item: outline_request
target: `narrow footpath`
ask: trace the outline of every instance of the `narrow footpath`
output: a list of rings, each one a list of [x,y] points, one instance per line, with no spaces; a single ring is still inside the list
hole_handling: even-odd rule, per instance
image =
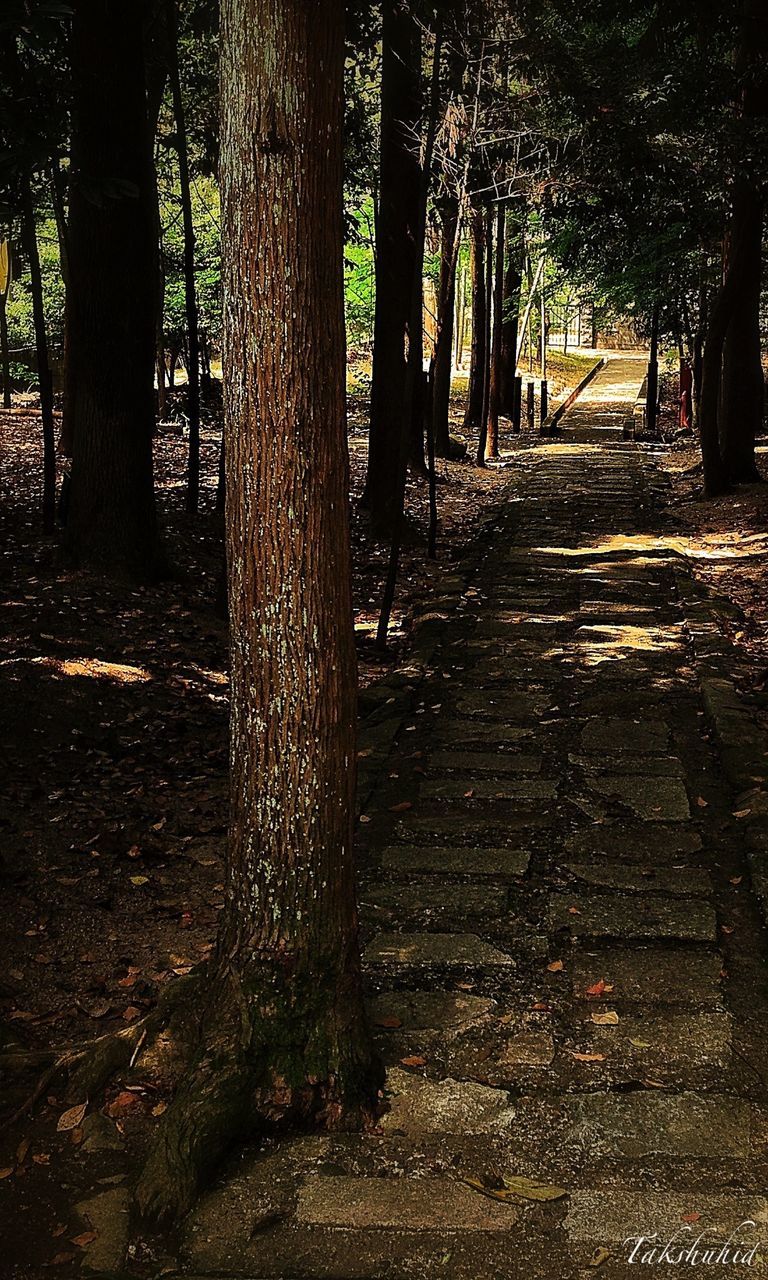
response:
[[[710,732],[680,590],[688,569],[662,536],[664,479],[642,448],[621,435],[644,373],[641,359],[615,356],[563,420],[561,434],[517,455],[521,478],[495,527],[484,535],[483,556],[457,613],[437,619],[438,643],[364,815],[362,910],[372,1020],[386,1064],[389,1109],[374,1134],[305,1137],[241,1156],[191,1216],[182,1241],[183,1275],[353,1280],[445,1277],[449,1280],[569,1280],[636,1276],[643,1260],[666,1274],[712,1274],[712,1265],[645,1257],[675,1239],[673,1251],[765,1243],[749,1264],[729,1256],[726,1274],[768,1276],[768,986],[762,925],[740,836],[739,817]],[[637,1250],[630,1238],[656,1236]]]

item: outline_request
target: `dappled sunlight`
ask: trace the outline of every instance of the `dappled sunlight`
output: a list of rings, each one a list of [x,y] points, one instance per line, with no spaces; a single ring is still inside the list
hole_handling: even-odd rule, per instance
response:
[[[746,538],[740,537],[737,531],[695,537],[642,534],[620,535],[604,538],[595,543],[584,543],[574,547],[556,546],[534,546],[529,549],[533,553],[545,556],[569,557],[594,557],[608,555],[623,551],[633,553],[628,563],[635,565],[654,561],[640,558],[640,553],[656,556],[674,554],[700,560],[736,560],[768,553],[768,534],[756,534]]]
[[[31,665],[42,666],[55,675],[63,677],[80,677],[110,681],[122,684],[132,684],[150,681],[153,677],[149,671],[141,667],[89,658],[62,659],[42,656],[29,659],[13,659],[0,664],[5,667],[13,665]]]

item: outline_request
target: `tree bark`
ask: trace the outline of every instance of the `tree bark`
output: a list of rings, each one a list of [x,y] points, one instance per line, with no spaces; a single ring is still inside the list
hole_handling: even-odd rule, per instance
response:
[[[446,205],[443,212],[440,252],[440,273],[438,291],[437,329],[432,376],[432,428],[435,454],[443,458],[450,458],[450,436],[449,421],[456,283],[456,267],[457,263],[459,210],[457,201],[452,199]]]
[[[5,282],[0,292],[0,367],[2,374],[3,398],[3,406],[6,410],[12,407],[12,394],[10,371],[10,360],[7,318],[7,304],[10,288],[12,272],[14,268],[11,245],[10,241],[5,241],[6,265],[6,277]]]
[[[77,563],[109,572],[143,578],[154,577],[163,567],[153,493],[152,437],[154,432],[154,357],[158,268],[153,199],[153,155],[147,112],[140,5],[129,10],[117,0],[75,0],[72,30],[72,176],[70,188],[70,244],[71,266],[66,379],[73,438],[72,483],[65,544]]]
[[[484,288],[487,301],[484,319],[484,340],[483,393],[478,443],[476,453],[476,465],[484,467],[487,455],[488,416],[490,399],[491,365],[491,308],[490,304],[493,287],[494,272],[493,239],[493,211],[490,205],[484,216],[485,268],[485,277]]]
[[[343,295],[342,180],[343,7],[341,0],[225,0],[222,12],[222,180],[227,538],[231,632],[231,825],[223,915],[197,1061],[168,1111],[138,1188],[139,1207],[152,1217],[176,1216],[189,1205],[205,1169],[219,1158],[227,1144],[255,1129],[291,1121],[333,1128],[357,1125],[374,1111],[380,1079],[363,1015],[352,842],[355,759],[356,681],[350,574]]]
[[[488,413],[488,420],[486,442],[486,457],[496,459],[499,455],[499,420],[501,377],[501,361],[503,318],[502,311],[504,284],[505,228],[505,210],[503,204],[499,203],[496,220],[495,260],[493,291],[493,320],[489,376]]]
[[[56,468],[53,388],[50,368],[42,282],[33,200],[29,176],[25,174],[22,178],[22,211],[25,245],[29,259],[30,281],[41,409],[43,445],[43,496],[42,511],[44,532],[49,535],[55,531],[56,491]]]
[[[169,0],[169,25],[170,82],[175,122],[176,149],[178,158],[183,228],[183,262],[188,350],[187,371],[187,408],[189,425],[186,506],[188,512],[193,514],[198,510],[200,479],[200,361],[197,300],[195,272],[195,236],[192,209],[186,124],[179,69],[176,0]]]
[[[419,217],[421,174],[419,143],[423,97],[421,86],[421,43],[419,27],[408,7],[400,0],[385,0],[383,6],[379,204],[377,220],[376,281],[368,466],[362,504],[369,509],[373,530],[383,534],[392,530],[398,499],[398,472],[402,419],[405,412],[406,342],[414,272],[422,269],[416,254],[416,229]],[[422,440],[420,463],[424,470],[422,426],[417,431]],[[418,447],[411,448],[419,467]]]
[[[755,438],[762,428],[764,404],[764,378],[761,356],[760,312],[762,255],[763,207],[759,193],[750,183],[736,183],[728,240],[727,257],[732,252],[737,238],[741,245],[745,260],[723,349],[721,444],[724,465],[729,481],[735,483],[749,483],[761,480],[755,459]]]
[[[512,418],[514,406],[520,296],[521,292],[524,249],[524,235],[521,223],[518,234],[508,237],[507,265],[504,280],[502,307],[502,332],[501,337],[499,411],[505,416]]]
[[[485,339],[487,304],[485,282],[485,223],[483,209],[473,208],[469,224],[470,240],[471,308],[471,339],[470,368],[468,384],[468,398],[464,421],[465,430],[474,432],[480,425],[483,401],[483,385],[485,365]]]
[[[646,423],[647,429],[651,436],[655,433],[658,411],[659,390],[658,373],[658,350],[660,305],[657,291],[653,304],[651,327],[649,359],[647,369],[646,400]],[[658,281],[656,287],[658,289]]]

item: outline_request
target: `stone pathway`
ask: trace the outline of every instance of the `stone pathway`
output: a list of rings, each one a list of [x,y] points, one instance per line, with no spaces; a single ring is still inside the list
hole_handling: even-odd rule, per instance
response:
[[[369,807],[361,894],[371,1015],[387,1066],[388,1109],[376,1134],[308,1137],[243,1155],[195,1211],[183,1240],[184,1276],[371,1278],[528,1278],[633,1277],[650,1244],[634,1255],[626,1237],[677,1238],[677,1250],[728,1239],[768,1242],[766,992],[761,931],[728,791],[708,734],[695,663],[675,585],[682,563],[659,542],[661,476],[622,431],[644,372],[641,361],[620,357],[609,362],[564,420],[563,434],[516,456],[522,473],[454,622],[447,624]],[[494,1196],[506,1176],[531,1178],[566,1193],[550,1200]],[[768,1243],[745,1273],[768,1277]]]

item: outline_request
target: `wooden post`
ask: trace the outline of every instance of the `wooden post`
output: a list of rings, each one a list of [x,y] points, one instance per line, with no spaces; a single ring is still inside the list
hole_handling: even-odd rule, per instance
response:
[[[521,426],[522,404],[522,375],[516,375],[514,379],[513,388],[512,419],[512,431],[516,434],[520,432]]]
[[[540,323],[541,327],[540,342],[540,370],[542,379],[546,379],[547,373],[547,341],[545,293],[542,286],[540,297]]]
[[[533,431],[535,423],[535,390],[533,381],[529,381],[527,385],[527,427],[529,431]]]
[[[657,294],[653,307],[648,368],[647,373],[646,422],[647,432],[652,435],[655,431],[658,405],[658,354],[659,314],[660,308],[659,299]]]
[[[546,379],[542,379],[540,387],[540,427],[542,434],[544,431],[544,424],[548,415],[548,383]]]

